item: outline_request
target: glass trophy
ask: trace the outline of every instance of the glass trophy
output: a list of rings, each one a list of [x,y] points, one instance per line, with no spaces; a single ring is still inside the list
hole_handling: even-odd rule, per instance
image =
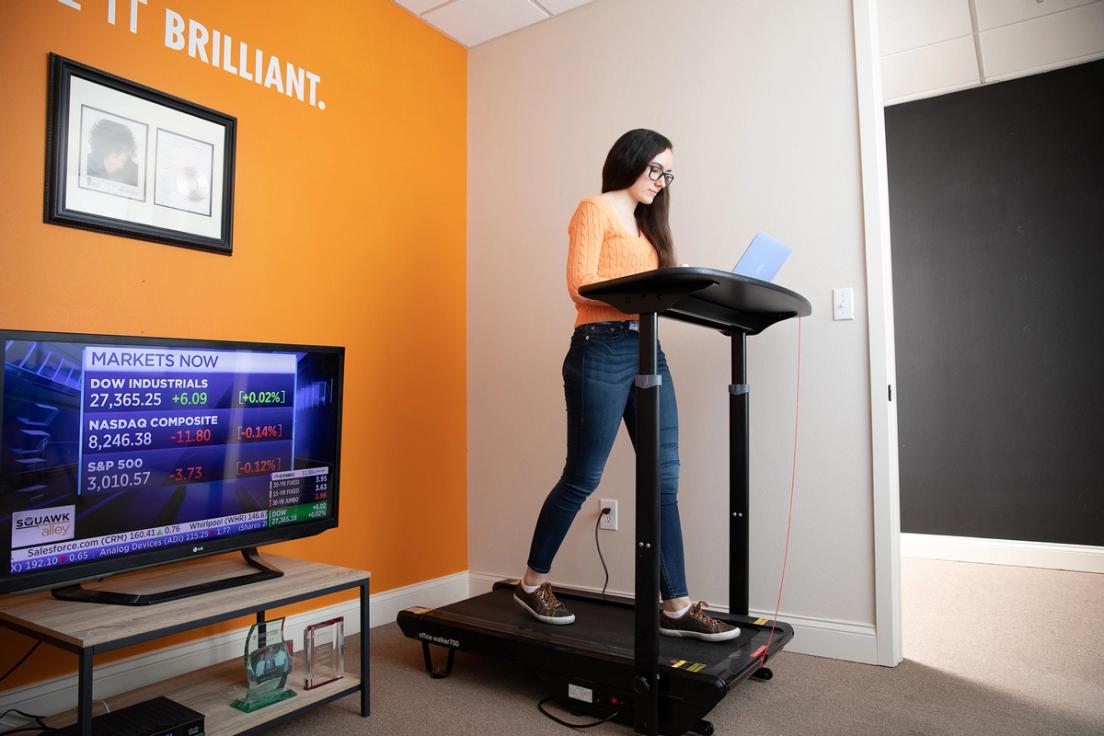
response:
[[[343,674],[344,644],[343,631],[344,617],[339,617],[331,620],[308,626],[304,629],[305,689],[312,689],[341,678]]]
[[[231,705],[238,710],[249,713],[296,695],[294,691],[285,687],[291,667],[292,660],[283,636],[284,617],[254,624],[250,629],[246,639],[244,662],[248,686],[244,697],[233,701]]]

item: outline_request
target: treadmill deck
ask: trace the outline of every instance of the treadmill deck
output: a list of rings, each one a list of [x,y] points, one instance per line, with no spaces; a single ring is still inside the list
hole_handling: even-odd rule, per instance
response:
[[[513,599],[513,588],[509,581],[498,582],[491,592],[426,612],[437,623],[456,629],[500,635],[563,651],[576,651],[604,659],[634,661],[634,610],[630,599],[608,594],[604,603],[597,594],[554,588],[556,594],[577,617],[571,625],[550,625],[537,621]],[[712,616],[740,627],[741,633],[737,639],[721,642],[707,642],[690,638],[660,637],[659,663],[662,667],[716,677],[729,686],[750,676],[762,665],[763,654],[769,638],[771,657],[793,637],[793,629],[785,623],[778,624],[771,638],[771,621],[711,612]],[[457,639],[457,649],[466,649],[461,640]]]

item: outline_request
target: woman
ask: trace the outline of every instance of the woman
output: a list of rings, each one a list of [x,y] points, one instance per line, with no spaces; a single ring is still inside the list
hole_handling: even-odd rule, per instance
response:
[[[537,520],[526,570],[516,589],[514,599],[539,621],[550,624],[572,624],[576,618],[552,593],[548,575],[554,557],[582,503],[597,486],[622,419],[634,441],[636,414],[634,379],[638,371],[638,322],[610,305],[579,296],[580,286],[677,264],[668,223],[669,187],[673,179],[673,157],[671,141],[653,130],[637,129],[620,136],[608,153],[602,172],[602,194],[582,200],[569,224],[568,291],[577,308],[575,328],[563,367],[568,423],[567,457],[563,474],[546,499]],[[677,410],[673,385],[663,351],[658,351],[658,368],[662,381],[660,389],[661,459],[660,569],[662,602],[660,634],[720,641],[735,638],[740,630],[705,614],[702,602],[691,605],[686,588],[682,536],[677,504],[679,467]]]

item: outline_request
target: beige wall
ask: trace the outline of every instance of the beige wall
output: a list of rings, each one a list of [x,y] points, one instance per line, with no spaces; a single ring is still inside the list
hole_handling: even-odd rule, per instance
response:
[[[815,313],[803,323],[801,419],[797,495],[782,617],[800,624],[793,649],[869,661],[873,647],[874,575],[869,387],[861,181],[851,2],[847,0],[810,0],[782,3],[742,0],[599,0],[580,9],[473,49],[469,59],[469,463],[470,567],[473,572],[517,576],[523,569],[536,513],[563,466],[565,425],[560,369],[575,315],[564,285],[567,222],[579,198],[599,191],[602,158],[615,138],[630,127],[653,127],[674,141],[676,181],[672,190],[672,225],[681,262],[723,269],[731,267],[755,231],[764,230],[792,245],[795,251],[775,281],[808,297]],[[692,597],[727,603],[727,426],[728,342],[716,333],[664,321],[660,331],[679,396],[682,465],[681,502]],[[749,340],[752,447],[751,609],[773,612],[783,555],[793,436],[797,323],[791,320]],[[600,486],[577,520],[552,570],[557,583],[599,587],[603,579],[592,536],[600,497],[620,500],[622,531],[601,533],[613,591],[633,590],[633,454],[622,431]],[[831,288],[855,287],[856,321],[831,321]]]

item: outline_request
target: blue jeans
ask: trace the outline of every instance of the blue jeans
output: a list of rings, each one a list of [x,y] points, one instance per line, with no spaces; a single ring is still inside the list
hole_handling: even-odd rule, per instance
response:
[[[627,322],[599,322],[580,326],[574,331],[563,368],[567,418],[567,458],[561,478],[546,498],[537,520],[527,566],[538,573],[548,573],[554,558],[573,520],[585,501],[598,485],[622,420],[635,447],[636,403],[634,380],[638,372],[639,333]],[[677,409],[673,385],[664,353],[659,349],[658,364],[662,382],[660,390],[660,570],[662,598],[666,600],[687,595],[682,534],[677,502],[679,471]]]

